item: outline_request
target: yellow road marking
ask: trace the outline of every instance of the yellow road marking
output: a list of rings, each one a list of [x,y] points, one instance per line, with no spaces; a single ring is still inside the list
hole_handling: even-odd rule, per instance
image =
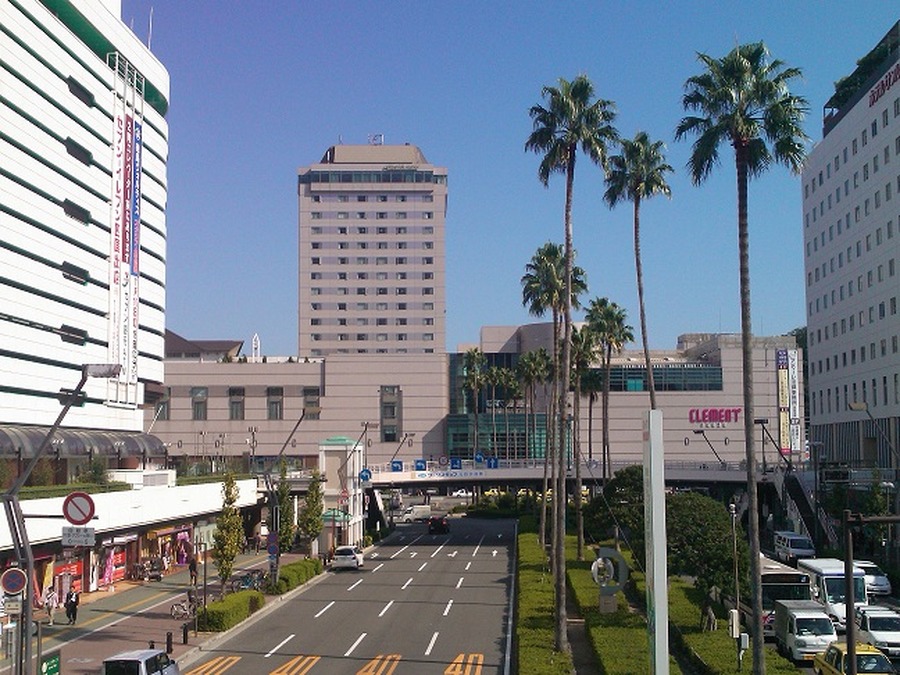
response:
[[[216,675],[224,672],[237,663],[242,657],[231,654],[230,656],[222,656],[216,657],[205,663],[197,668],[190,670],[184,675]]]
[[[277,669],[270,672],[270,675],[304,675],[309,672],[316,663],[320,660],[320,656],[299,655],[281,666]]]
[[[470,654],[459,654],[444,672],[444,675],[481,675],[484,658],[483,654],[476,653]]]
[[[379,655],[367,663],[365,667],[357,672],[357,675],[391,675],[402,658],[399,654]]]

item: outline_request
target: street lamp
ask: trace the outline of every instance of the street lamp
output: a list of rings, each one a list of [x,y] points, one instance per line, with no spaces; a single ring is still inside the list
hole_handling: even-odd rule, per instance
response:
[[[734,586],[735,584],[735,605],[737,612],[738,622],[740,619],[740,600],[739,571],[737,541],[736,529],[737,511],[735,502],[729,503],[729,511],[731,518],[731,522],[733,546]],[[741,642],[740,637],[736,638],[737,660],[738,671],[741,669]]]
[[[694,429],[693,432],[695,434],[701,435],[704,439],[711,450],[724,469],[725,463],[718,454],[715,449],[708,437],[706,435],[705,429]]]
[[[761,432],[761,445],[762,463],[763,473],[766,474],[766,466],[765,443],[766,440],[765,435],[767,430],[765,426],[769,423],[767,418],[754,418],[754,424],[762,427]]]
[[[25,520],[19,501],[19,492],[42,457],[50,446],[54,436],[71,407],[82,400],[81,393],[88,379],[93,377],[102,378],[116,377],[121,371],[121,364],[84,364],[81,369],[81,378],[73,390],[61,389],[61,400],[64,404],[56,419],[28,464],[2,498],[12,540],[19,566],[27,570],[26,598],[22,605],[22,617],[18,627],[18,637],[12,671],[18,675],[26,675],[31,669],[32,652],[31,625],[33,621],[34,573],[34,556],[27,533]]]

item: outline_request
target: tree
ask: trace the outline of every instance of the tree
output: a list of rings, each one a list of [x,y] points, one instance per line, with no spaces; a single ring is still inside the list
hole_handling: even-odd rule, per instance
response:
[[[583,378],[594,361],[596,349],[595,335],[591,332],[589,326],[585,325],[581,330],[573,329],[572,338],[572,380],[575,394],[574,399],[573,444],[575,468],[575,485],[574,496],[577,548],[577,557],[579,561],[584,560],[584,531],[582,501],[582,494],[580,412],[582,391],[581,386]]]
[[[278,542],[280,551],[287,552],[292,549],[294,540],[295,528],[294,508],[290,483],[287,477],[286,460],[281,458],[279,481],[276,491],[276,497],[278,504],[279,517],[278,524]],[[271,526],[270,531],[275,530]]]
[[[304,501],[298,515],[298,530],[311,541],[316,539],[321,533],[323,529],[323,514],[324,506],[321,473],[314,471],[310,480]]]
[[[502,369],[497,366],[490,366],[485,373],[484,380],[490,391],[491,417],[492,439],[491,455],[495,456],[499,456],[498,449],[496,419],[497,395],[497,389],[502,386],[503,380],[503,376]]]
[[[241,515],[238,509],[235,505],[239,495],[238,487],[233,474],[227,473],[224,478],[222,488],[223,502],[222,509],[216,520],[216,528],[213,533],[212,559],[216,566],[221,586],[221,592],[224,596],[226,582],[230,580],[233,570],[234,561],[242,548],[243,538],[243,527]]]
[[[768,51],[762,41],[738,46],[722,58],[715,58],[703,53],[697,55],[705,71],[686,80],[683,107],[698,114],[683,117],[676,129],[676,140],[696,134],[688,166],[694,184],[701,184],[719,163],[719,145],[729,143],[734,151],[737,182],[738,234],[742,347],[744,436],[747,458],[747,482],[750,514],[749,527],[753,623],[751,627],[753,647],[753,673],[765,673],[762,625],[762,603],[760,577],[757,471],[754,441],[752,337],[750,301],[748,202],[748,178],[758,176],[774,161],[785,165],[796,174],[800,172],[805,156],[804,142],[808,140],[800,125],[807,110],[805,99],[790,93],[789,84],[802,73],[798,68],[787,68],[781,60],[769,60]]]
[[[612,475],[609,438],[609,404],[611,365],[612,353],[620,353],[626,344],[633,341],[632,327],[626,324],[626,311],[606,298],[595,298],[590,304],[586,315],[586,319],[591,331],[595,333],[600,349],[602,366],[604,371],[602,395],[602,451],[601,458],[603,483]]]
[[[524,147],[542,155],[538,175],[543,185],[548,186],[550,174],[558,172],[565,174],[564,241],[565,250],[563,350],[561,368],[557,371],[558,389],[558,433],[554,442],[559,449],[557,479],[554,495],[554,547],[556,562],[554,567],[555,605],[555,646],[558,651],[569,652],[569,645],[566,633],[566,587],[564,541],[565,521],[565,415],[570,367],[574,252],[571,213],[576,160],[579,148],[595,163],[605,168],[608,144],[617,140],[617,132],[612,125],[615,115],[612,102],[601,99],[594,100],[594,84],[584,75],[579,75],[570,82],[560,77],[558,87],[543,86],[542,95],[548,102],[547,108],[539,104],[531,107],[529,113],[533,121],[533,129]]]
[[[643,470],[641,465],[632,465],[618,470],[605,485],[600,495],[593,498],[585,510],[586,531],[596,540],[606,539],[614,528],[625,535],[630,544],[635,555],[643,559],[642,547],[635,542],[642,542],[644,529],[644,501]]]
[[[642,201],[658,194],[671,196],[671,190],[665,179],[665,174],[674,170],[665,162],[662,150],[665,146],[661,141],[651,142],[646,132],[637,132],[634,140],[621,140],[622,153],[610,158],[606,182],[607,188],[603,198],[611,208],[625,200],[633,203],[633,230],[635,265],[639,305],[639,314],[646,371],[652,411],[657,409],[653,373],[650,358],[648,333],[645,309],[640,238],[640,208]]]
[[[473,405],[472,409],[474,418],[474,432],[473,455],[479,450],[479,408],[478,404],[479,394],[485,382],[485,375],[484,371],[486,363],[485,355],[477,348],[471,348],[464,354],[464,386],[471,392]]]

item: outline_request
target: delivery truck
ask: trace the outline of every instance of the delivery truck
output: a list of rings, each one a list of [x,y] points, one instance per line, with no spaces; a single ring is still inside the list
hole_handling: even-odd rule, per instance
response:
[[[774,631],[777,648],[781,654],[795,661],[808,661],[813,659],[816,653],[823,651],[829,644],[837,639],[834,623],[824,610],[822,604],[814,600],[777,600],[775,604],[774,617]]]

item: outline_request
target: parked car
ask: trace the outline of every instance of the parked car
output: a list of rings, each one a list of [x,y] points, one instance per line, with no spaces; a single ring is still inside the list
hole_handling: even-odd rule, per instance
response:
[[[843,642],[835,642],[827,647],[825,651],[815,656],[813,663],[813,670],[816,675],[843,675],[848,671],[846,660],[847,643]],[[870,645],[862,643],[857,643],[856,648],[857,673],[869,673],[881,675],[895,675],[895,671],[888,658],[878,649]]]
[[[144,649],[124,652],[104,660],[101,675],[180,675],[179,665],[162,649]]]
[[[462,497],[467,498],[472,497],[473,493],[468,490],[463,488],[455,491],[451,493],[451,496],[456,497]]]
[[[331,565],[333,569],[342,569],[346,568],[353,569],[358,569],[363,567],[364,563],[363,551],[357,546],[341,546],[336,549]]]
[[[857,637],[860,642],[865,642],[878,648],[889,657],[895,658],[900,657],[900,613],[890,608],[882,606],[871,605],[858,607],[857,618],[858,630]]]
[[[862,568],[865,574],[865,584],[867,595],[890,595],[892,590],[890,581],[884,571],[882,571],[878,565],[873,562],[864,560],[854,560],[854,565]]]
[[[436,534],[440,533],[442,534],[449,533],[449,523],[446,516],[431,516],[428,520],[428,532],[431,534]]]

